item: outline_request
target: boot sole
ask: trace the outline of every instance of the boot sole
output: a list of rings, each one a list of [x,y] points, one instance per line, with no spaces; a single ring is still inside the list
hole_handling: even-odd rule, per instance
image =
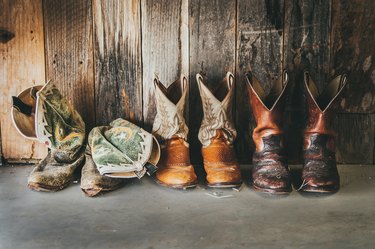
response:
[[[208,187],[213,188],[237,188],[241,186],[242,184],[242,182],[238,182],[240,183],[221,183],[207,184]]]
[[[339,188],[338,186],[329,186],[317,187],[309,186],[305,186],[300,190],[304,192],[315,193],[334,193],[338,192]]]
[[[63,185],[59,186],[52,186],[35,183],[31,182],[32,183],[28,183],[28,188],[35,191],[42,192],[56,192],[61,190],[67,187],[72,181],[72,179],[71,178],[68,182]]]
[[[292,187],[284,189],[278,189],[262,188],[255,185],[253,185],[253,189],[258,192],[270,194],[281,195],[286,195],[291,193],[292,191]]]
[[[180,190],[191,189],[196,187],[198,183],[196,182],[191,183],[187,184],[169,184],[159,181],[156,177],[154,180],[157,184],[168,188]]]

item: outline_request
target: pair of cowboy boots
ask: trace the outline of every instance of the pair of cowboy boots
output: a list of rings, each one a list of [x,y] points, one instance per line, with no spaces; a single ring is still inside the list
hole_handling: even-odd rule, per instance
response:
[[[233,147],[233,142],[236,137],[236,131],[233,124],[232,117],[232,103],[234,91],[234,76],[228,72],[222,82],[218,84],[216,89],[212,91],[207,87],[202,76],[197,74],[197,81],[202,102],[204,116],[201,125],[198,136],[199,139],[202,144],[202,152],[204,168],[207,174],[206,180],[209,187],[224,188],[239,187],[242,183],[240,168]],[[156,180],[160,185],[172,188],[181,189],[191,188],[197,186],[197,177],[190,161],[189,146],[187,141],[188,129],[184,117],[184,109],[187,98],[188,85],[188,81],[186,77],[182,75],[180,79],[174,82],[167,88],[160,82],[158,78],[154,79],[156,105],[157,112],[153,127],[153,133],[159,141],[161,148],[161,156],[156,174]]]
[[[246,75],[248,90],[250,98],[250,103],[256,123],[252,136],[257,150],[253,153],[253,167],[252,172],[253,186],[256,190],[267,193],[280,194],[285,194],[292,191],[291,177],[289,171],[283,143],[283,114],[285,106],[288,83],[288,76],[285,71],[281,78],[274,80],[273,87],[267,95],[259,82],[250,72]],[[335,156],[335,132],[332,127],[333,115],[338,103],[338,96],[346,84],[346,79],[345,75],[338,76],[330,82],[322,92],[319,92],[315,84],[306,71],[304,76],[304,80],[307,108],[307,122],[304,131],[304,142],[303,149],[304,163],[302,173],[302,184],[300,188],[302,191],[319,193],[336,192],[339,188],[340,184],[340,180],[336,165]]]
[[[43,86],[37,86],[26,89],[13,99],[12,118],[14,125],[21,135],[29,139],[35,140],[46,145],[49,149],[48,155],[34,169],[28,177],[28,187],[34,190],[48,192],[60,190],[68,186],[75,176],[76,172],[81,171],[81,189],[88,196],[95,196],[101,193],[117,189],[125,183],[127,178],[141,177],[159,161],[159,146],[155,138],[149,133],[128,121],[121,119],[114,120],[107,126],[94,127],[91,131],[88,138],[88,145],[85,144],[85,125],[80,115],[52,83],[49,82]]]

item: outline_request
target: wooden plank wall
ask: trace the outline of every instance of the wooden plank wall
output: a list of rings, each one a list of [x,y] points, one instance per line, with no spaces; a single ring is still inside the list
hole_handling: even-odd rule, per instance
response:
[[[28,161],[31,159],[42,158],[46,153],[47,149],[35,141],[28,141],[21,136],[13,126],[10,116],[11,104],[11,96],[15,96],[25,89],[34,85],[42,85],[45,81],[44,41],[42,2],[41,0],[32,1],[14,0],[15,1],[0,0],[0,29],[7,31],[15,36],[11,40],[0,42],[0,114],[1,140],[3,152],[3,156],[9,160],[16,159],[22,159]]]
[[[375,159],[375,51],[375,18],[371,10],[375,8],[375,2],[370,0],[360,2],[352,0],[178,0],[174,1],[158,0],[101,1],[97,0],[39,0],[26,3],[20,0],[10,1],[0,0],[0,29],[9,31],[15,36],[7,42],[0,42],[0,84],[0,133],[1,139],[0,154],[7,158],[42,158],[46,150],[36,143],[25,141],[13,128],[9,118],[10,98],[26,87],[52,79],[63,93],[77,108],[86,122],[88,131],[95,125],[103,125],[118,117],[126,118],[150,130],[155,116],[154,94],[152,81],[155,73],[167,87],[183,73],[190,78],[189,102],[186,113],[190,131],[189,138],[194,162],[200,162],[200,146],[197,135],[202,116],[202,108],[195,77],[196,73],[202,73],[207,79],[210,88],[221,82],[227,71],[233,72],[236,77],[235,122],[239,133],[235,145],[240,162],[249,163],[254,146],[250,137],[254,124],[249,106],[244,74],[251,68],[266,90],[270,89],[270,79],[279,76],[284,69],[288,70],[291,86],[285,116],[284,128],[287,132],[288,157],[292,163],[299,163],[302,145],[302,131],[304,127],[305,113],[303,85],[303,71],[308,70],[321,90],[332,77],[343,72],[348,72],[349,84],[344,93],[340,108],[334,122],[338,132],[337,147],[337,158],[339,163],[373,164]]]

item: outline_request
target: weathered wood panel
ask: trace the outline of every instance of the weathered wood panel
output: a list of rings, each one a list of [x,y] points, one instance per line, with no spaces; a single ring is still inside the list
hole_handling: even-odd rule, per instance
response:
[[[142,113],[142,64],[141,49],[140,0],[124,1],[105,1],[93,0],[94,19],[95,73],[95,92],[96,114],[96,124],[101,125],[106,125],[113,120],[120,117],[130,120],[138,124],[142,124],[143,120]]]
[[[285,126],[288,134],[287,141],[287,149],[289,158],[291,162],[298,162],[302,147],[302,131],[304,127],[305,119],[305,104],[303,74],[304,71],[308,71],[321,91],[327,83],[329,77],[330,53],[330,43],[331,11],[331,2],[324,0],[311,1],[307,0],[294,0],[292,1],[285,1],[284,28],[284,52],[283,67],[289,71],[289,77],[291,86],[290,97],[287,105]]]
[[[245,1],[238,1],[237,15],[238,22],[237,45],[238,49],[237,60],[237,79],[236,102],[236,121],[238,132],[238,137],[236,145],[237,152],[240,156],[240,161],[248,163],[251,162],[251,154],[254,149],[253,142],[251,136],[255,123],[252,117],[247,90],[245,75],[250,68],[253,73],[260,81],[267,93],[272,86],[269,81],[275,77],[279,77],[282,71],[283,27],[283,20],[284,4],[283,0],[268,1],[258,0],[247,0]]]
[[[228,70],[235,74],[235,55],[236,33],[236,1],[232,0],[217,0],[213,1],[191,0],[189,3],[189,7],[190,61],[190,114],[191,118],[189,124],[191,149],[193,157],[197,157],[200,153],[200,146],[197,136],[203,114],[201,101],[196,80],[196,74],[201,72],[207,79],[208,87],[212,88],[222,80],[225,76]]]
[[[92,128],[95,119],[94,98],[93,64],[92,33],[92,28],[91,1],[83,0],[69,0],[65,1],[53,0],[43,0],[45,36],[46,68],[46,79],[53,81],[62,93],[77,109],[85,121],[87,133]]]
[[[375,5],[375,1],[333,0],[332,7],[332,48],[331,52],[332,62],[332,69],[331,74],[335,75],[346,71],[350,72],[348,79],[349,84],[344,94],[344,98],[341,103],[342,112],[361,113],[375,113],[375,17],[374,13]]]
[[[0,28],[14,35],[14,37],[9,37],[1,40],[0,47],[0,120],[3,155],[6,158],[26,159],[41,158],[46,154],[47,149],[42,145],[35,141],[31,141],[27,140],[20,135],[13,126],[10,116],[12,96],[16,95],[27,87],[44,84],[45,80],[43,27],[43,23],[42,4],[41,0],[30,1],[14,0],[15,1],[0,0]]]
[[[174,1],[162,0],[142,0],[142,50],[143,72],[143,101],[144,123],[146,129],[151,130],[156,111],[155,107],[153,81],[155,74],[157,75],[162,83],[168,86],[180,77],[181,73],[189,76],[188,50],[189,52],[188,43],[188,0],[178,0]]]
[[[351,164],[374,164],[375,132],[375,114],[366,115],[362,114],[337,114],[334,124],[337,131],[336,148],[337,146],[336,157],[338,163]]]

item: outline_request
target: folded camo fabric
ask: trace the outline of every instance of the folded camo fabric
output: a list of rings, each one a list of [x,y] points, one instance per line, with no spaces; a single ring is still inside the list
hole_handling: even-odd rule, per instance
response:
[[[156,165],[160,157],[160,148],[158,143],[154,136],[136,125],[126,120],[120,118],[113,121],[107,126],[102,126],[93,128],[90,133],[88,139],[88,143],[91,149],[92,158],[100,174],[110,177],[119,178],[132,178],[136,177],[141,178],[148,170],[151,175],[156,169]]]

